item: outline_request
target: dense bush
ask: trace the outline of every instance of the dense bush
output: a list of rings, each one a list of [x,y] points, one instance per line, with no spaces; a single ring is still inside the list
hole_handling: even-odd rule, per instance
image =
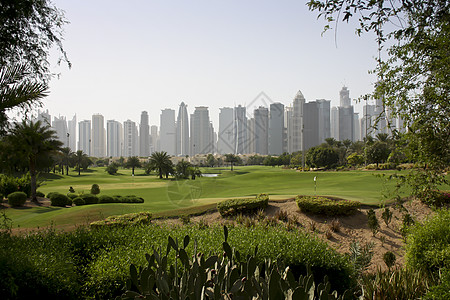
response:
[[[260,209],[265,209],[268,204],[269,196],[266,194],[260,194],[255,198],[231,199],[226,200],[218,203],[217,206],[219,213],[223,216],[230,216],[234,215],[252,213],[257,211]]]
[[[49,192],[46,197],[46,198],[50,199],[52,195],[56,194],[60,194],[57,192]]]
[[[138,197],[134,195],[126,195],[128,196],[115,197],[118,201],[120,203],[144,203],[144,199],[140,197]]]
[[[74,204],[77,206],[85,205],[85,200],[84,202],[83,198],[79,197],[77,197],[73,199],[72,202]]]
[[[36,191],[36,196],[39,197],[45,197],[45,194],[44,193],[40,191]]]
[[[112,203],[116,202],[114,198],[110,196],[104,195],[102,195],[98,197],[98,203]]]
[[[25,192],[29,198],[31,192],[31,184],[30,175],[26,174],[19,178],[2,174],[0,174],[0,194],[4,195],[8,195],[16,191]]]
[[[143,225],[151,223],[152,214],[149,212],[141,212],[139,213],[133,213],[116,216],[110,216],[104,220],[93,222],[89,225],[93,228],[96,228],[106,226],[122,226],[139,225]]]
[[[145,253],[152,253],[154,249],[166,245],[168,236],[181,241],[185,235],[190,235],[192,241],[196,241],[198,252],[217,255],[222,254],[223,228],[214,225],[200,230],[197,226],[172,227],[157,224],[145,226],[111,227],[105,226],[92,230],[81,228],[69,233],[56,233],[52,231],[40,231],[30,235],[12,236],[0,235],[0,294],[5,298],[33,299],[38,293],[40,298],[53,299],[110,299],[123,293],[125,284],[129,274],[130,263],[142,266],[146,265]],[[329,248],[327,244],[311,235],[296,231],[289,231],[282,227],[271,227],[257,226],[249,230],[241,225],[229,229],[229,243],[239,251],[242,259],[254,253],[254,249],[258,245],[257,259],[258,264],[269,258],[274,261],[281,256],[296,276],[306,273],[306,265],[310,265],[315,278],[320,281],[328,274],[333,289],[337,289],[341,292],[354,284],[352,280],[353,271],[348,258]],[[3,291],[13,289],[17,292],[16,297],[9,296]],[[187,251],[189,257],[193,256],[194,247],[192,244]],[[173,263],[174,257],[170,255],[168,263]]]
[[[79,195],[74,193],[69,193],[68,192],[67,197],[73,200],[74,199],[78,197],[79,197]]]
[[[307,212],[317,214],[321,214],[329,216],[346,215],[351,215],[357,212],[360,206],[360,202],[336,198],[323,197],[317,196],[297,196],[296,201],[298,206],[302,212]]]
[[[57,206],[64,207],[67,205],[69,205],[69,201],[70,201],[70,205],[72,204],[72,200],[67,196],[63,194],[57,193],[52,193],[52,195],[50,197],[51,205],[53,206]]]
[[[13,207],[17,207],[22,206],[25,204],[27,198],[27,194],[23,192],[14,192],[12,193],[11,193],[7,196],[8,200],[8,204]]]
[[[406,258],[407,266],[416,270],[424,270],[435,274],[442,268],[450,266],[450,210],[447,209],[443,209],[438,211],[436,215],[428,219],[422,224],[416,224],[410,228],[406,246]]]
[[[90,191],[91,194],[96,195],[100,193],[100,189],[98,184],[93,184]]]
[[[99,201],[98,197],[96,195],[90,194],[84,194],[80,196],[85,202],[86,205],[93,204],[97,204]]]

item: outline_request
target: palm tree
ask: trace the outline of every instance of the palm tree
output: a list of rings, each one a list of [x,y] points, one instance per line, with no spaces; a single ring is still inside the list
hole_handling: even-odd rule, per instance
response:
[[[162,151],[160,152],[155,152],[150,156],[149,163],[149,170],[157,170],[159,175],[159,178],[162,179],[164,173],[168,178],[168,174],[169,174],[173,172],[173,164],[170,159],[170,157],[166,152]]]
[[[41,121],[35,121],[37,122],[23,120],[21,123],[15,123],[8,137],[9,140],[14,149],[18,154],[27,159],[29,166],[31,181],[31,201],[38,202],[36,195],[36,168],[39,158],[43,156],[48,156],[54,152],[60,150],[62,143],[57,138],[55,134],[56,132],[50,129],[50,126],[46,125],[42,125]]]
[[[30,68],[24,64],[13,64],[11,65],[4,65],[0,67],[0,133],[1,135],[5,134],[7,125],[8,117],[6,112],[14,108],[20,108],[26,111],[35,103],[38,102],[48,94],[48,86],[46,83],[33,80],[30,80]]]
[[[69,175],[69,166],[74,155],[74,154],[69,147],[65,147],[61,149],[62,158],[63,172],[63,176],[64,174],[64,165],[66,169],[66,175]]]
[[[132,156],[127,159],[126,166],[128,168],[132,168],[132,174],[134,177],[134,171],[136,167],[141,167],[141,163],[138,157],[136,156]]]
[[[88,157],[82,150],[78,150],[75,155],[77,163],[76,163],[78,170],[78,176],[80,176],[81,170],[81,168],[83,161],[87,159]]]
[[[225,154],[225,162],[229,162],[231,165],[231,171],[233,171],[233,164],[237,162],[239,162],[239,157],[233,154]]]

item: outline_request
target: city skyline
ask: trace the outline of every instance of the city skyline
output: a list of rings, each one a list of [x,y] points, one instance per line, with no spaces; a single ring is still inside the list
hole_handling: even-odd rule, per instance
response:
[[[109,119],[124,121],[128,119],[139,120],[141,110],[149,113],[149,124],[158,125],[160,110],[167,108],[176,108],[181,101],[189,103],[190,113],[198,106],[208,106],[214,128],[219,126],[219,108],[241,104],[252,111],[261,105],[247,107],[263,91],[275,102],[279,102],[286,106],[298,90],[302,90],[306,100],[329,99],[332,106],[339,106],[339,89],[343,84],[352,88],[351,100],[372,91],[375,77],[367,72],[376,66],[377,49],[373,34],[365,34],[360,38],[356,38],[352,24],[341,24],[335,35],[333,30],[321,35],[326,21],[317,18],[317,14],[309,11],[306,5],[297,1],[287,1],[280,3],[269,1],[228,1],[224,3],[204,1],[151,1],[127,3],[99,0],[88,4],[65,0],[56,0],[55,5],[64,10],[69,24],[65,25],[64,45],[73,66],[70,70],[63,66],[52,69],[61,76],[50,81],[50,95],[43,100],[44,107],[53,115],[72,115],[76,111],[78,120],[89,119],[92,113],[102,113]],[[354,108],[362,114],[362,104]]]

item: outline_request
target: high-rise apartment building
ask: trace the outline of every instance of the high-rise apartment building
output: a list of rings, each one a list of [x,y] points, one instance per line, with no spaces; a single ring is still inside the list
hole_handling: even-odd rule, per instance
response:
[[[343,86],[343,87],[340,92],[340,107],[350,107],[351,105],[351,100],[349,96],[349,91],[347,87]]]
[[[294,99],[292,104],[292,108],[289,122],[288,123],[288,136],[290,139],[288,142],[289,148],[288,150],[290,153],[303,150],[303,106],[305,102],[305,99],[301,91],[298,91]]]
[[[42,111],[38,110],[38,113],[37,120],[41,121],[42,125],[52,126],[51,125],[51,117],[47,109],[46,111]]]
[[[75,114],[71,120],[68,120],[68,136],[69,134],[68,143],[69,141],[68,147],[72,150],[70,151],[74,152],[77,150],[76,139],[76,135],[77,129],[76,131],[77,123],[77,119]]]
[[[269,125],[269,112],[268,108],[260,106],[260,107],[254,110],[254,123],[255,121],[254,130],[254,135],[255,153],[262,155],[267,155],[269,152],[268,147]]]
[[[219,154],[229,154],[235,152],[235,139],[234,141],[235,134],[235,130],[234,113],[233,108],[226,107],[220,108],[219,119],[219,126],[218,139],[217,146]]]
[[[123,122],[123,131],[124,135],[123,142],[123,155],[126,157],[137,156],[139,151],[139,141],[138,132],[137,128],[136,123],[130,120],[128,120]]]
[[[82,151],[89,156],[91,156],[91,121],[89,120],[84,120],[80,122],[79,123],[79,132],[78,136],[79,140],[78,145],[78,150]]]
[[[106,155],[106,137],[104,123],[104,117],[100,114],[94,114],[92,117],[92,134],[91,138],[92,140],[91,144],[92,150],[92,156],[97,157],[105,157]]]
[[[247,139],[245,144],[246,146],[244,152],[246,154],[252,154],[256,153],[256,149],[255,142],[256,139],[255,134],[255,119],[253,118],[247,118],[247,131],[246,135]]]
[[[208,107],[201,106],[200,107],[196,107],[193,114],[191,114],[191,123],[190,146],[190,152],[192,156],[199,154],[206,154],[213,153],[214,149],[213,131],[211,121],[210,123]]]
[[[52,127],[53,129],[56,133],[57,139],[63,143],[63,147],[68,147],[68,137],[67,135],[68,131],[66,119],[63,115],[59,117],[54,117],[54,119],[52,123]]]
[[[176,133],[175,114],[175,110],[169,109],[165,109],[161,111],[160,120],[160,134],[159,138],[160,142],[160,150],[167,152],[168,155],[175,155],[176,149]]]
[[[234,118],[235,136],[234,141],[235,139],[235,147],[234,154],[242,154],[246,153],[248,139],[247,138],[247,123],[246,108],[240,105],[238,105],[238,106],[234,108]]]
[[[122,151],[123,149],[123,139],[124,137],[122,124],[119,122],[115,120],[108,120],[107,123],[107,156],[110,157],[119,157],[123,155]]]
[[[150,134],[149,117],[147,111],[142,111],[141,115],[141,119],[139,127],[139,155],[143,157],[148,157],[150,154]]]
[[[319,99],[317,100],[316,100],[318,108],[319,130],[318,128],[319,140],[319,144],[324,143],[326,139],[331,137],[331,118],[330,114],[331,110],[330,111],[331,105],[331,100]]]
[[[281,103],[271,103],[270,106],[269,123],[268,146],[268,153],[274,155],[279,155],[285,152],[285,130],[284,105]]]
[[[187,110],[187,106],[183,101],[180,105],[177,118],[176,129],[176,155],[181,156],[189,155],[190,150],[189,149],[190,145],[189,136],[189,123]]]
[[[319,116],[319,110],[318,103],[314,101],[310,102],[304,103],[303,107],[304,111],[303,122],[303,137],[304,141],[303,142],[305,152],[312,147],[319,145],[319,125],[320,121]]]
[[[159,151],[159,139],[158,130],[158,126],[154,125],[153,124],[150,128],[151,142],[151,147],[150,152],[152,153],[154,152]]]

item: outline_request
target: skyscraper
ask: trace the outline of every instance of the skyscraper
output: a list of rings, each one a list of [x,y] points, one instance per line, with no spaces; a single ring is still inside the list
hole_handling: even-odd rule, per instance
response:
[[[318,111],[319,127],[318,131],[319,137],[319,144],[324,143],[326,139],[331,137],[331,125],[330,121],[331,121],[330,115],[331,111],[330,112],[331,105],[330,107],[331,101],[329,100],[321,99],[317,99],[319,100],[316,100],[318,107]]]
[[[310,148],[319,145],[319,125],[320,121],[319,116],[319,110],[318,103],[314,101],[310,102],[304,103],[303,110],[304,108],[303,127],[303,140],[304,150],[306,151]]]
[[[234,115],[233,109],[228,107],[223,107],[225,108],[220,108],[219,119],[218,145],[218,153],[222,154],[226,154],[235,153],[234,127],[235,128],[234,118],[233,113]]]
[[[123,155],[126,157],[136,156],[138,155],[139,143],[138,132],[137,128],[136,123],[130,120],[126,120],[128,121],[124,121],[123,130],[124,135],[123,142],[124,146],[123,147]]]
[[[92,140],[91,144],[92,150],[92,156],[97,157],[105,157],[106,153],[106,138],[104,124],[104,117],[100,114],[94,114],[92,117]]]
[[[193,114],[191,114],[191,125],[190,152],[192,156],[198,154],[204,154],[213,153],[214,149],[213,132],[212,125],[209,118],[209,112],[207,107],[202,106],[196,107]]]
[[[78,150],[82,151],[89,156],[91,156],[91,121],[89,120],[84,120],[80,122],[79,123],[79,133],[78,137],[79,139],[78,146]]]
[[[38,113],[37,120],[41,121],[42,125],[46,125],[51,126],[51,117],[47,109],[46,111],[40,111],[39,109]]]
[[[152,125],[150,129],[151,135],[151,150],[150,148],[151,153],[156,152],[154,151],[159,151],[159,143],[158,128],[156,125]]]
[[[69,136],[68,140],[69,142],[68,146],[74,153],[77,149],[76,140],[76,133],[77,119],[75,114],[72,119],[68,121],[68,132]]]
[[[142,111],[141,115],[141,119],[139,127],[139,155],[143,157],[146,157],[150,155],[150,134],[149,119],[147,111]]]
[[[119,122],[115,120],[108,120],[107,123],[107,156],[110,157],[118,157],[122,156],[123,140],[124,137],[122,124]]]
[[[234,154],[242,154],[246,153],[247,145],[246,146],[247,140],[247,123],[246,108],[240,105],[238,105],[238,106],[234,108],[234,116],[235,136],[234,141],[235,139],[235,147]]]
[[[340,105],[337,109],[337,120],[335,118],[334,120],[338,124],[332,124],[338,128],[337,137],[334,139],[341,141],[347,140],[354,141],[354,110],[349,96],[349,92],[348,88],[344,86],[340,92]],[[332,115],[332,121],[336,116],[336,115]]]
[[[347,87],[343,86],[340,92],[340,107],[350,107],[351,105],[351,100],[349,96],[349,91]]]
[[[66,119],[63,115],[59,117],[54,117],[54,119],[52,123],[52,129],[56,131],[56,135],[59,141],[63,142],[63,147],[68,147],[68,138],[67,134],[68,132]]]
[[[184,102],[181,102],[178,113],[176,127],[176,155],[181,156],[189,155],[189,148],[190,144],[189,137],[189,122],[188,118],[187,107]]]
[[[160,120],[160,137],[159,135],[160,143],[160,150],[167,152],[168,155],[175,155],[176,149],[176,133],[175,114],[175,110],[169,109],[165,109],[161,111]]]
[[[284,111],[284,105],[281,103],[271,103],[270,106],[269,127],[268,142],[268,153],[270,154],[279,155],[285,152],[284,145],[285,140]]]
[[[269,123],[269,112],[268,108],[260,106],[260,107],[254,110],[254,121],[255,123],[254,127],[255,143],[255,153],[262,155],[267,155],[269,151],[268,150],[268,145]]]
[[[291,118],[288,129],[288,136],[292,139],[289,143],[290,147],[289,152],[294,152],[303,150],[303,132],[302,134],[303,126],[303,106],[305,102],[305,99],[301,91],[298,91],[293,101],[292,106],[292,113]]]

